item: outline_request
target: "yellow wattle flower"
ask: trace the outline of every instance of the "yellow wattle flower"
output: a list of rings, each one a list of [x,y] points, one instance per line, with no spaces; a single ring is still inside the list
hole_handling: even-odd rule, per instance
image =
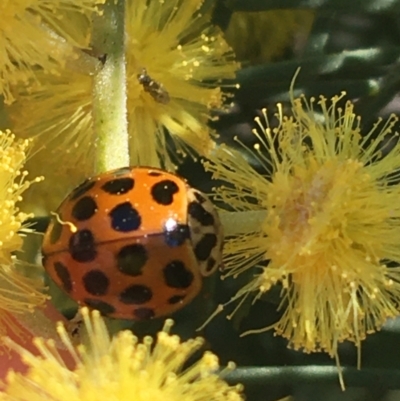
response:
[[[77,37],[76,32],[68,21],[67,17],[75,12],[87,14],[96,10],[96,4],[103,0],[1,0],[0,5],[0,14],[2,19],[0,27],[0,94],[4,95],[6,103],[10,103],[15,99],[10,90],[10,86],[22,81],[26,84],[34,76],[34,72],[39,67],[48,72],[53,72],[60,64],[64,65],[68,57],[73,55],[73,46],[85,46],[85,37]]]
[[[12,325],[8,314],[20,314],[31,310],[44,301],[45,297],[37,291],[39,283],[24,276],[19,269],[19,262],[14,253],[21,250],[24,233],[30,231],[25,222],[31,215],[20,212],[18,204],[22,199],[22,194],[32,183],[42,181],[42,176],[32,180],[26,180],[28,173],[23,168],[26,158],[26,154],[30,146],[30,140],[16,140],[14,135],[10,131],[0,132],[0,332],[4,331],[6,325]]]
[[[8,375],[6,389],[0,396],[0,401],[71,401],[91,401],[103,399],[122,401],[134,399],[138,401],[162,401],[166,400],[181,401],[242,401],[241,386],[229,386],[216,371],[218,367],[218,358],[210,352],[205,352],[201,358],[189,366],[185,366],[188,360],[202,345],[202,339],[193,339],[182,343],[177,335],[168,334],[172,324],[172,320],[167,320],[162,331],[158,333],[156,341],[149,337],[145,337],[142,342],[129,331],[122,331],[110,338],[103,320],[97,310],[90,313],[86,307],[81,310],[85,326],[87,342],[75,348],[62,325],[58,327],[60,337],[76,363],[76,367],[70,370],[66,365],[51,341],[46,342],[39,338],[34,341],[41,355],[37,357],[13,342],[11,346],[19,352],[29,368],[26,375],[10,371]]]
[[[179,150],[190,154],[190,147],[201,154],[206,154],[212,146],[206,124],[213,109],[222,108],[225,97],[219,87],[223,80],[233,80],[239,65],[234,59],[234,54],[225,41],[219,29],[210,23],[210,17],[199,12],[204,0],[169,1],[157,0],[148,3],[144,0],[128,0],[126,17],[127,41],[128,115],[131,138],[132,160],[138,164],[160,165],[160,160],[169,165],[169,159],[164,129],[169,130]],[[155,85],[162,85],[162,91],[168,98],[159,99],[141,83],[138,77],[144,70]]]
[[[232,80],[239,65],[235,62],[233,53],[224,40],[218,28],[211,25],[209,18],[198,13],[203,0],[169,1],[126,0],[126,41],[128,113],[131,157],[131,165],[165,165],[172,169],[172,163],[167,152],[166,130],[168,130],[179,151],[188,153],[192,149],[204,154],[213,146],[207,125],[212,110],[222,108],[225,97],[220,87],[225,79]],[[53,161],[71,170],[79,168],[76,184],[85,177],[81,162],[92,169],[92,157],[96,144],[96,139],[92,124],[92,77],[59,68],[57,75],[37,74],[37,81],[29,86],[15,87],[15,96],[18,101],[8,110],[16,135],[23,137],[30,136],[37,137],[37,148],[47,147],[45,163],[41,163],[42,157],[37,157],[37,166],[43,170],[33,169],[39,172],[55,170],[51,165]],[[80,29],[85,30],[81,23]],[[53,182],[50,176],[48,182]]]
[[[9,109],[10,118],[16,134],[21,137],[32,136],[36,138],[35,145],[35,153],[27,160],[27,168],[34,174],[46,174],[46,179],[42,185],[31,187],[24,198],[23,206],[25,210],[33,211],[38,215],[46,215],[50,211],[56,209],[65,196],[80,182],[93,173],[94,149],[92,145],[93,133],[91,110],[91,78],[76,72],[64,70],[61,75],[49,75],[42,72],[37,73],[38,82],[34,82],[30,87],[26,88],[21,87],[17,102],[13,103]]]
[[[238,211],[265,210],[265,217],[258,230],[228,239],[225,248],[225,267],[227,276],[235,276],[254,267],[254,278],[238,292],[234,299],[250,296],[259,297],[277,283],[282,285],[281,318],[272,326],[277,333],[288,339],[291,347],[309,352],[324,351],[337,358],[338,343],[349,339],[358,346],[368,334],[380,329],[387,319],[399,316],[400,290],[400,267],[389,267],[388,262],[400,263],[400,144],[392,129],[398,118],[392,117],[384,124],[376,124],[366,136],[362,136],[359,117],[354,114],[354,105],[348,101],[342,109],[339,105],[343,95],[331,98],[331,103],[321,97],[317,106],[313,99],[309,102],[304,98],[294,100],[292,106],[293,118],[283,117],[280,107],[277,127],[271,128],[264,112],[266,122],[256,119],[260,129],[253,131],[258,141],[253,150],[245,148],[263,167],[265,173],[255,172],[244,155],[224,146],[217,148],[207,168],[219,179],[225,180],[229,185],[217,188],[217,196]],[[251,330],[258,333],[265,329]]]

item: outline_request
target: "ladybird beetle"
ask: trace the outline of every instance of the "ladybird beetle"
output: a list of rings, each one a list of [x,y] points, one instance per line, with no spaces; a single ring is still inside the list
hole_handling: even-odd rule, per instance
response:
[[[211,275],[220,265],[223,241],[222,227],[213,205],[205,195],[187,185],[183,179],[173,174],[155,168],[137,167],[128,167],[114,170],[88,179],[72,191],[60,205],[45,234],[42,249],[44,267],[54,281],[72,298],[79,303],[98,310],[104,315],[116,318],[142,320],[167,315],[185,306],[199,293],[202,285],[202,277]]]

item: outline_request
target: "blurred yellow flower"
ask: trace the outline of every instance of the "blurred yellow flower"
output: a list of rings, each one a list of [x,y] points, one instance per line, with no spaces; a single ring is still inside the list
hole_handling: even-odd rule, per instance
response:
[[[75,30],[66,17],[80,11],[84,14],[92,12],[96,9],[96,3],[103,2],[102,0],[2,0],[0,4],[0,14],[2,18],[0,29],[0,94],[4,95],[6,102],[11,103],[14,99],[9,87],[19,81],[27,82],[32,77],[34,69],[40,67],[49,72],[53,72],[59,64],[64,64],[67,57],[73,54],[71,46],[69,53],[66,43],[75,46],[82,46],[87,39],[86,37],[78,38]]]
[[[90,313],[83,307],[82,312],[89,344],[74,347],[63,326],[57,327],[62,340],[76,362],[76,368],[69,370],[51,341],[46,343],[43,339],[37,338],[35,343],[41,355],[36,356],[14,343],[10,346],[20,352],[29,369],[26,375],[13,372],[8,373],[6,392],[0,395],[1,401],[71,401],[85,401],[105,399],[110,400],[126,401],[134,399],[138,401],[162,401],[166,400],[181,401],[241,401],[240,386],[229,386],[216,372],[219,366],[217,357],[209,352],[205,352],[201,358],[188,367],[184,365],[203,343],[201,339],[190,340],[182,343],[178,336],[167,333],[173,324],[171,320],[166,321],[163,331],[159,332],[155,345],[151,337],[145,337],[142,342],[129,331],[122,331],[110,339],[104,322],[97,311]]]
[[[31,187],[24,198],[23,206],[25,210],[33,211],[36,215],[46,215],[50,210],[54,210],[71,189],[93,172],[93,147],[91,141],[93,141],[91,107],[91,78],[73,71],[65,71],[59,75],[49,75],[42,72],[37,73],[38,81],[25,88],[21,86],[17,102],[10,106],[10,116],[14,130],[19,137],[35,137],[35,152],[27,162],[27,168],[34,174],[40,175],[45,174],[47,178],[42,185]]]
[[[9,322],[9,313],[22,313],[31,309],[44,301],[45,297],[35,290],[36,282],[23,276],[18,269],[18,261],[15,255],[22,247],[23,236],[29,229],[24,222],[30,215],[20,212],[17,203],[22,200],[22,194],[32,183],[41,181],[42,177],[37,178],[30,181],[26,180],[28,172],[21,169],[26,159],[26,153],[30,144],[29,140],[17,141],[10,131],[0,132],[0,333]]]
[[[314,99],[308,102],[303,98],[294,100],[292,106],[293,118],[283,117],[281,107],[278,114],[279,126],[272,129],[264,112],[266,124],[256,118],[260,129],[253,132],[258,141],[253,150],[245,148],[264,166],[265,174],[256,172],[241,153],[222,147],[216,150],[207,168],[214,173],[214,177],[225,180],[228,184],[217,189],[218,198],[238,211],[265,210],[265,220],[260,222],[259,230],[228,239],[225,247],[227,276],[235,276],[249,269],[255,268],[253,280],[240,290],[234,299],[255,295],[256,300],[278,282],[282,287],[282,300],[279,308],[284,314],[273,326],[276,332],[289,340],[289,345],[307,352],[324,351],[337,358],[337,344],[347,339],[359,346],[366,335],[380,329],[387,319],[399,316],[400,290],[400,267],[388,267],[389,262],[400,263],[400,144],[392,129],[398,118],[393,117],[384,124],[376,124],[366,136],[362,136],[359,117],[354,114],[353,105],[349,100],[342,109],[339,104],[344,94],[328,101],[321,97],[316,106]],[[266,328],[252,331],[261,332]]]
[[[219,86],[224,84],[221,80],[234,78],[238,65],[234,60],[234,55],[217,28],[211,25],[208,18],[198,12],[203,0],[167,1],[128,0],[126,4],[126,44],[128,103],[128,119],[130,139],[131,164],[159,165],[163,163],[171,168],[172,164],[168,156],[165,129],[169,131],[179,150],[189,152],[188,146],[204,154],[212,146],[207,125],[212,109],[222,108],[225,97]],[[17,87],[14,94],[18,100],[9,110],[15,133],[19,136],[38,136],[36,146],[54,149],[54,153],[36,158],[40,173],[49,170],[49,163],[63,164],[68,169],[81,169],[80,162],[90,165],[96,140],[92,125],[91,107],[92,101],[92,77],[63,69],[58,71],[58,75],[40,74],[34,85]],[[45,164],[40,164],[45,156]],[[79,177],[75,185],[84,177]]]

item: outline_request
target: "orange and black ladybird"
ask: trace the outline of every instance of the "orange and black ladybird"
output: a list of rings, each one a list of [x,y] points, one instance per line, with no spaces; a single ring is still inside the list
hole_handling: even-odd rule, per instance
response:
[[[210,275],[220,266],[223,240],[222,227],[213,205],[205,195],[192,188],[180,177],[156,168],[128,167],[114,170],[88,179],[71,192],[60,206],[45,235],[42,248],[44,267],[55,282],[72,298],[80,304],[99,310],[102,314],[116,318],[142,320],[168,315],[188,304],[201,291],[202,277]]]

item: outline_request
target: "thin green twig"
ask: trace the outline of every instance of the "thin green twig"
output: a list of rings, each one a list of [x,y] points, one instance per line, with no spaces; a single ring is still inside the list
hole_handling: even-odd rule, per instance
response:
[[[226,0],[226,5],[234,11],[262,11],[278,9],[306,9],[331,10],[345,12],[360,12],[383,13],[395,12],[400,10],[400,3],[397,1],[382,1],[374,0],[370,1],[362,0],[355,0],[351,1],[345,0],[320,0],[318,1],[312,0],[238,0]]]
[[[115,1],[109,0],[104,6],[102,15],[94,18],[92,43],[94,51],[106,61],[94,76],[93,91],[93,116],[96,139],[95,145],[96,151],[95,171],[98,173],[129,165],[129,148],[127,118],[126,71],[125,58],[125,35],[124,22],[125,4],[124,0]]]
[[[284,385],[293,387],[304,384],[313,385],[331,384],[339,386],[338,371],[337,367],[316,365],[317,366],[293,366],[271,367],[239,367],[229,374],[227,378],[230,383],[242,383],[248,392],[262,394],[266,392],[273,386]],[[352,367],[343,367],[343,374],[346,387],[375,387],[380,385],[387,389],[400,389],[400,371],[393,369],[377,369],[367,368],[359,370]]]

